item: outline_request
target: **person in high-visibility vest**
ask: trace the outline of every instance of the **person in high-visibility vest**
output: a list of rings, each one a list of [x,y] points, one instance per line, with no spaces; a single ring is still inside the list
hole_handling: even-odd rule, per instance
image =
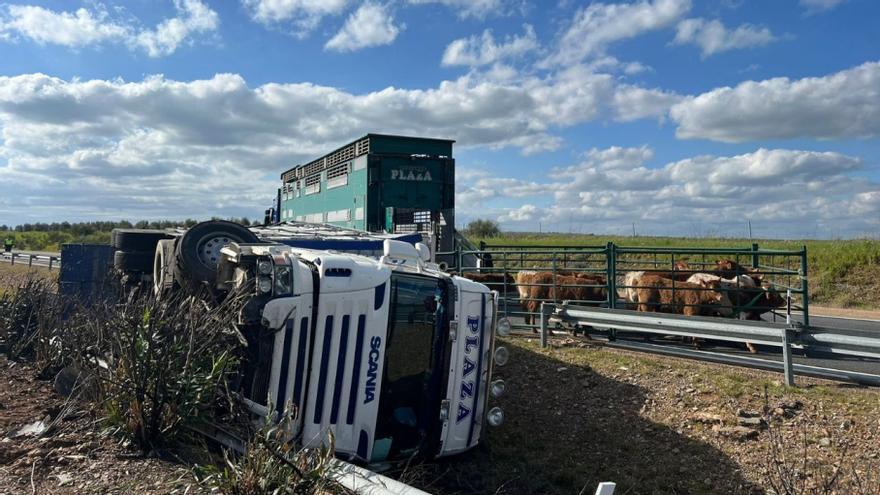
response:
[[[11,237],[7,237],[4,241],[4,246],[5,252],[11,252],[14,246],[14,239]]]

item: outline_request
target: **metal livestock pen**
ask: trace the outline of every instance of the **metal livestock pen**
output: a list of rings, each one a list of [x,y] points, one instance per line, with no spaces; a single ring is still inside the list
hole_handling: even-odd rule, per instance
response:
[[[669,287],[674,296],[676,291],[716,291],[726,293],[731,301],[732,317],[742,317],[774,311],[790,295],[793,309],[802,311],[805,325],[809,325],[809,299],[807,253],[805,246],[798,250],[761,249],[757,243],[741,248],[706,248],[628,247],[614,244],[577,246],[481,244],[478,249],[460,249],[446,254],[456,262],[448,268],[465,276],[479,274],[490,287],[502,293],[499,310],[511,319],[514,328],[536,329],[540,302],[561,303],[558,294],[572,294],[571,289],[587,289],[594,296],[589,299],[567,299],[577,304],[616,309],[636,309],[626,298],[626,290],[648,287],[626,282],[628,273],[662,274],[673,279]],[[748,275],[759,282],[756,287],[741,286],[739,277],[734,278],[735,282],[722,287],[697,289],[685,284],[684,279],[695,273],[717,272],[717,260],[733,260],[733,269],[726,275]],[[517,273],[525,270],[546,273],[541,280],[515,284]],[[521,306],[520,288],[542,297],[528,297],[524,299],[534,302],[531,308]],[[605,296],[600,301],[595,296],[597,290],[604,291]],[[479,259],[479,267],[472,261]],[[773,299],[765,294],[776,294]]]

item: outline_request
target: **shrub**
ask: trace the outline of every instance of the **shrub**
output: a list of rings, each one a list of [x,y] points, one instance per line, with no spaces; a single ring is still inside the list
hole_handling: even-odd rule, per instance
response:
[[[48,364],[58,357],[51,344],[61,321],[63,313],[62,300],[56,292],[54,281],[28,273],[24,278],[5,277],[0,286],[11,288],[0,293],[0,338],[5,344],[7,354],[13,359],[29,358],[44,366]]]
[[[97,344],[82,354],[83,367],[98,379],[108,423],[146,452],[185,441],[193,431],[213,420],[219,403],[227,400],[226,385],[237,364],[238,349],[241,345],[237,331],[233,326],[240,304],[240,297],[229,297],[221,304],[212,306],[197,298],[180,296],[157,299],[149,293],[132,298],[124,304],[104,306],[92,309],[72,336],[90,335]]]
[[[468,223],[466,230],[470,236],[478,238],[486,238],[497,237],[502,233],[498,223],[492,220],[486,219],[477,219]]]
[[[339,493],[345,492],[344,488],[328,479],[328,472],[333,469],[332,434],[329,446],[316,449],[302,449],[289,439],[290,427],[296,416],[288,409],[277,421],[271,415],[266,418],[262,426],[250,439],[243,454],[237,455],[224,450],[222,466],[196,466],[194,472],[201,485],[213,491],[237,495]]]

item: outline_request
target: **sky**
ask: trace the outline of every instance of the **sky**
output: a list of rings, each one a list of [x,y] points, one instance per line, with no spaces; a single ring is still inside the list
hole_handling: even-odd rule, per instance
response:
[[[691,236],[747,236],[774,238],[880,237],[880,3],[872,0],[639,0],[626,2],[559,0],[169,0],[89,1],[0,3],[0,224],[55,221],[169,219],[245,216],[258,219],[273,200],[281,172],[371,132],[455,139],[457,224],[482,217],[497,220],[505,230]]]

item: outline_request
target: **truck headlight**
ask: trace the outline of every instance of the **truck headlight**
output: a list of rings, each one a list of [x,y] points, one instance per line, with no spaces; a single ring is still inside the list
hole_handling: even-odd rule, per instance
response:
[[[291,269],[289,266],[278,266],[275,268],[274,285],[274,292],[276,296],[284,296],[292,294],[293,290],[292,284]]]
[[[263,260],[257,263],[257,270],[260,275],[269,275],[272,273],[273,267],[270,261]]]
[[[494,360],[496,365],[500,366],[504,366],[508,362],[509,356],[509,351],[504,347],[499,346],[495,349],[494,356]]]
[[[511,326],[510,322],[507,317],[503,317],[498,320],[496,327],[496,331],[498,335],[503,337],[509,335],[511,330]]]
[[[265,276],[258,277],[257,286],[258,291],[263,294],[271,292],[273,287],[273,283],[271,277]]]
[[[504,381],[500,379],[491,382],[490,387],[490,392],[493,398],[497,398],[501,397],[504,393],[506,389],[506,385]]]
[[[496,427],[501,425],[504,421],[504,415],[503,410],[499,407],[493,407],[487,414],[487,420],[490,426]]]

